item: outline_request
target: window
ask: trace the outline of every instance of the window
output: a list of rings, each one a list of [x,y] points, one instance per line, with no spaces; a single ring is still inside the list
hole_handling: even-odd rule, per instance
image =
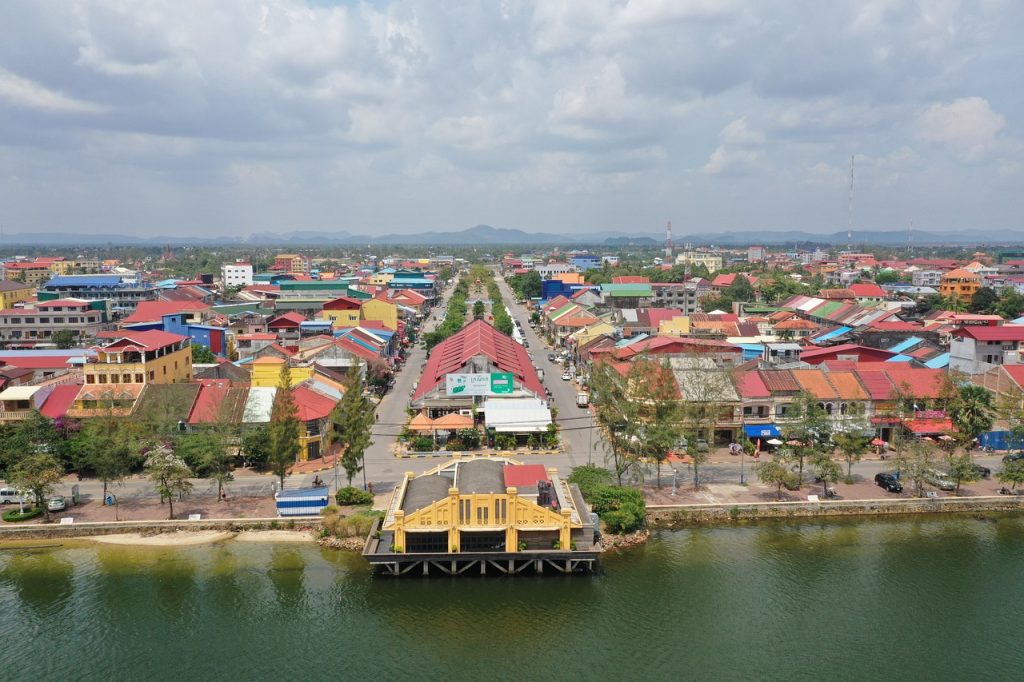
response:
[[[143,383],[144,379],[143,374],[139,373],[138,373],[136,374],[135,375],[135,383]]]
[[[86,376],[86,383],[89,384],[94,384],[95,382],[95,376],[90,374]]]

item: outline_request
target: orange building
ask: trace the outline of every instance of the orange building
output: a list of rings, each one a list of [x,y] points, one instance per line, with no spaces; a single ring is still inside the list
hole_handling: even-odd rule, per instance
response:
[[[981,287],[982,276],[964,269],[955,269],[943,274],[940,280],[940,294],[945,297],[955,297],[961,300],[969,300]]]

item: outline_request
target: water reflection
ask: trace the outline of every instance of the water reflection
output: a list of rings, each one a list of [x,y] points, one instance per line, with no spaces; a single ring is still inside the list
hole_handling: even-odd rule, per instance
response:
[[[306,563],[301,551],[297,548],[281,546],[274,546],[267,574],[274,588],[279,603],[283,606],[294,606],[299,604],[303,601],[304,593],[304,575]]]
[[[14,589],[20,603],[30,609],[38,616],[56,617],[61,615],[74,591],[74,565],[59,551],[26,549],[6,551],[6,555],[0,574],[0,586]]]

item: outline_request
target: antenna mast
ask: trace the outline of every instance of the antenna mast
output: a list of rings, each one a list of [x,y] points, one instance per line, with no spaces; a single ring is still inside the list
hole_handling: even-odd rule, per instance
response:
[[[672,252],[673,248],[672,241],[672,226],[671,221],[668,221],[666,228],[665,257],[666,262],[671,265],[672,263]]]
[[[914,223],[912,218],[908,228],[907,244],[908,252],[908,256],[913,257],[913,229]]]
[[[848,240],[848,251],[852,252],[852,208],[854,185],[854,156],[851,154],[850,163],[850,173],[848,195],[848,232],[847,236]]]

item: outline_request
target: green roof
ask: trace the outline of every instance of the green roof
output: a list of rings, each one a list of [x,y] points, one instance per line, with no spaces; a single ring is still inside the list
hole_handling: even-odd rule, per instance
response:
[[[636,283],[627,283],[623,284],[609,283],[600,285],[602,292],[613,297],[649,297],[653,295],[653,291],[650,284]]]

